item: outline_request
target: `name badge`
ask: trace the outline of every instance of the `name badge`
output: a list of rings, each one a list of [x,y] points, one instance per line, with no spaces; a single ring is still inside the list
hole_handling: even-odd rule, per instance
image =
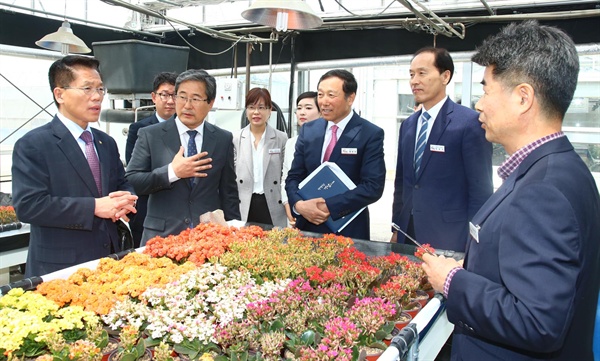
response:
[[[279,154],[281,153],[281,149],[279,148],[273,148],[275,149],[270,149],[268,150],[269,154]]]
[[[471,222],[469,222],[469,228],[471,237],[478,243],[479,243],[479,231],[480,227],[479,225],[475,225]]]
[[[357,155],[357,148],[342,148],[341,150],[341,154],[346,155]]]
[[[430,147],[430,151],[433,152],[441,152],[441,153],[445,152],[445,146],[443,145],[437,145],[431,144]]]

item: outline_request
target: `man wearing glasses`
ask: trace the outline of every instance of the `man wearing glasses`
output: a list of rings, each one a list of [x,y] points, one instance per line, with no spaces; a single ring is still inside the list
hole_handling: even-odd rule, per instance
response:
[[[129,163],[135,145],[138,137],[137,133],[141,128],[169,120],[175,115],[175,82],[178,74],[171,72],[161,72],[155,76],[153,83],[153,91],[151,95],[156,110],[154,114],[137,122],[132,123],[129,127],[125,152],[126,162]],[[130,223],[130,227],[132,232],[134,247],[139,247],[141,240],[143,229],[143,223],[146,215],[148,196],[144,195],[139,197],[137,204],[137,214]]]
[[[140,129],[138,133],[138,140],[127,168],[126,175],[138,194],[149,195],[148,206],[141,243],[142,247],[152,237],[178,234],[187,228],[193,228],[198,224],[200,215],[218,209],[222,209],[226,220],[240,219],[239,202],[234,165],[234,156],[232,134],[205,121],[209,111],[212,109],[216,95],[216,80],[204,70],[188,70],[178,76],[175,85],[175,98],[176,116],[173,122],[169,121]]]
[[[58,112],[52,121],[29,132],[17,141],[13,149],[12,176],[13,203],[18,219],[31,225],[30,238],[25,277],[40,276],[71,266],[103,257],[120,250],[116,221],[121,218],[128,220],[127,213],[136,213],[135,206],[136,197],[133,193],[133,187],[127,183],[116,143],[108,134],[90,127],[90,123],[98,122],[102,100],[106,92],[99,71],[99,62],[93,58],[78,56],[67,56],[52,63],[49,72],[49,80]]]

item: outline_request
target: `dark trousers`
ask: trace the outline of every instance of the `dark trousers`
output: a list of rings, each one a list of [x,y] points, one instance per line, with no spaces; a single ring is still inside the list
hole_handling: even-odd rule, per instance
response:
[[[137,212],[134,216],[132,213],[129,217],[133,219],[129,223],[133,239],[134,244],[134,248],[140,247],[140,244],[144,227],[143,226],[147,211],[148,195],[143,195],[139,196],[136,204],[136,208]]]
[[[273,224],[269,211],[265,195],[253,193],[252,196],[247,219],[247,222],[258,223],[266,224],[271,225]]]

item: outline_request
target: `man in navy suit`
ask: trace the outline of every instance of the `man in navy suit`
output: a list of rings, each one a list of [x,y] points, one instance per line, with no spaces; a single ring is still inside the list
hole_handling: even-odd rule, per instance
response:
[[[174,121],[169,121],[140,129],[137,142],[127,169],[126,175],[138,194],[149,195],[148,205],[141,245],[144,246],[148,240],[154,237],[178,234],[185,229],[198,225],[200,215],[219,209],[223,211],[226,220],[240,219],[239,201],[234,164],[234,150],[231,133],[209,123],[205,120],[214,103],[216,96],[216,80],[204,70],[187,70],[177,77],[175,86],[176,116]]]
[[[289,201],[295,214],[298,215],[296,225],[301,230],[323,233],[333,233],[324,223],[330,216],[336,220],[377,201],[382,195],[385,182],[385,168],[383,148],[384,131],[353,112],[352,107],[356,94],[357,83],[353,75],[345,70],[331,70],[321,77],[318,84],[318,103],[321,110],[322,118],[306,124],[300,129],[293,161],[286,180],[286,189]],[[335,134],[337,141],[329,153],[328,161],[336,163],[356,185],[354,189],[333,197],[303,200],[297,193],[299,184],[324,161],[329,143]],[[369,211],[365,209],[339,233],[349,237],[361,239],[370,239]],[[335,126],[336,132],[331,130]]]
[[[49,80],[58,112],[51,122],[29,132],[17,141],[13,151],[12,174],[13,203],[19,220],[31,224],[29,248],[25,276],[41,276],[73,265],[107,256],[120,249],[117,227],[115,221],[121,218],[128,220],[126,214],[135,211],[136,196],[132,194],[133,188],[126,182],[116,143],[108,134],[89,126],[98,120],[105,91],[99,71],[99,63],[96,59],[82,56],[67,56],[52,63],[49,72]],[[87,158],[96,158],[89,164]],[[95,173],[90,165],[95,163]],[[88,138],[88,145],[81,137]]]
[[[161,72],[155,76],[153,83],[153,91],[151,94],[152,100],[155,105],[156,112],[151,116],[130,124],[127,139],[125,157],[128,164],[138,137],[137,132],[142,128],[153,124],[157,124],[171,119],[175,113],[175,82],[178,74],[171,72]],[[143,224],[147,210],[148,195],[139,196],[137,204],[137,213],[130,223],[134,245],[135,248],[139,247],[143,231]]]
[[[435,248],[464,252],[468,231],[468,223],[493,192],[492,173],[492,145],[486,141],[484,132],[479,125],[477,112],[454,102],[446,95],[446,88],[452,78],[454,67],[453,61],[447,50],[440,48],[423,48],[415,53],[410,66],[410,83],[415,99],[422,107],[401,124],[398,147],[392,221],[414,238]],[[412,243],[395,230],[390,241]]]
[[[453,259],[424,255],[424,269],[435,289],[445,294],[448,319],[455,325],[451,360],[593,360],[592,343],[600,280],[600,199],[594,178],[561,129],[563,120],[574,94],[578,79],[579,59],[574,43],[563,31],[531,21],[520,24],[511,24],[483,43],[471,60],[485,67],[482,84],[484,93],[476,105],[488,140],[502,145],[510,156],[497,170],[504,182],[473,218],[464,264],[460,264]]]

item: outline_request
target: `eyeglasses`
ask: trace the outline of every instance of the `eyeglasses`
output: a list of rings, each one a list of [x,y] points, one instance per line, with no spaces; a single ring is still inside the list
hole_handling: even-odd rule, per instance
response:
[[[159,93],[155,94],[158,95],[161,100],[165,102],[169,100],[169,99],[173,99],[175,102],[177,96],[174,94],[164,93],[164,92],[163,93]]]
[[[202,102],[209,102],[208,98],[204,99],[198,98],[190,98],[183,96],[179,95],[175,95],[175,101],[180,103],[185,104],[189,101],[188,100],[195,106],[199,105]]]
[[[104,88],[81,87],[70,87],[66,86],[68,87],[61,87],[59,88],[66,89],[75,89],[83,91],[84,94],[90,96],[97,92],[100,96],[104,96],[106,93],[106,89]]]
[[[264,106],[257,106],[251,105],[246,107],[246,110],[250,112],[254,112],[258,110],[260,112],[266,111],[271,109]]]

